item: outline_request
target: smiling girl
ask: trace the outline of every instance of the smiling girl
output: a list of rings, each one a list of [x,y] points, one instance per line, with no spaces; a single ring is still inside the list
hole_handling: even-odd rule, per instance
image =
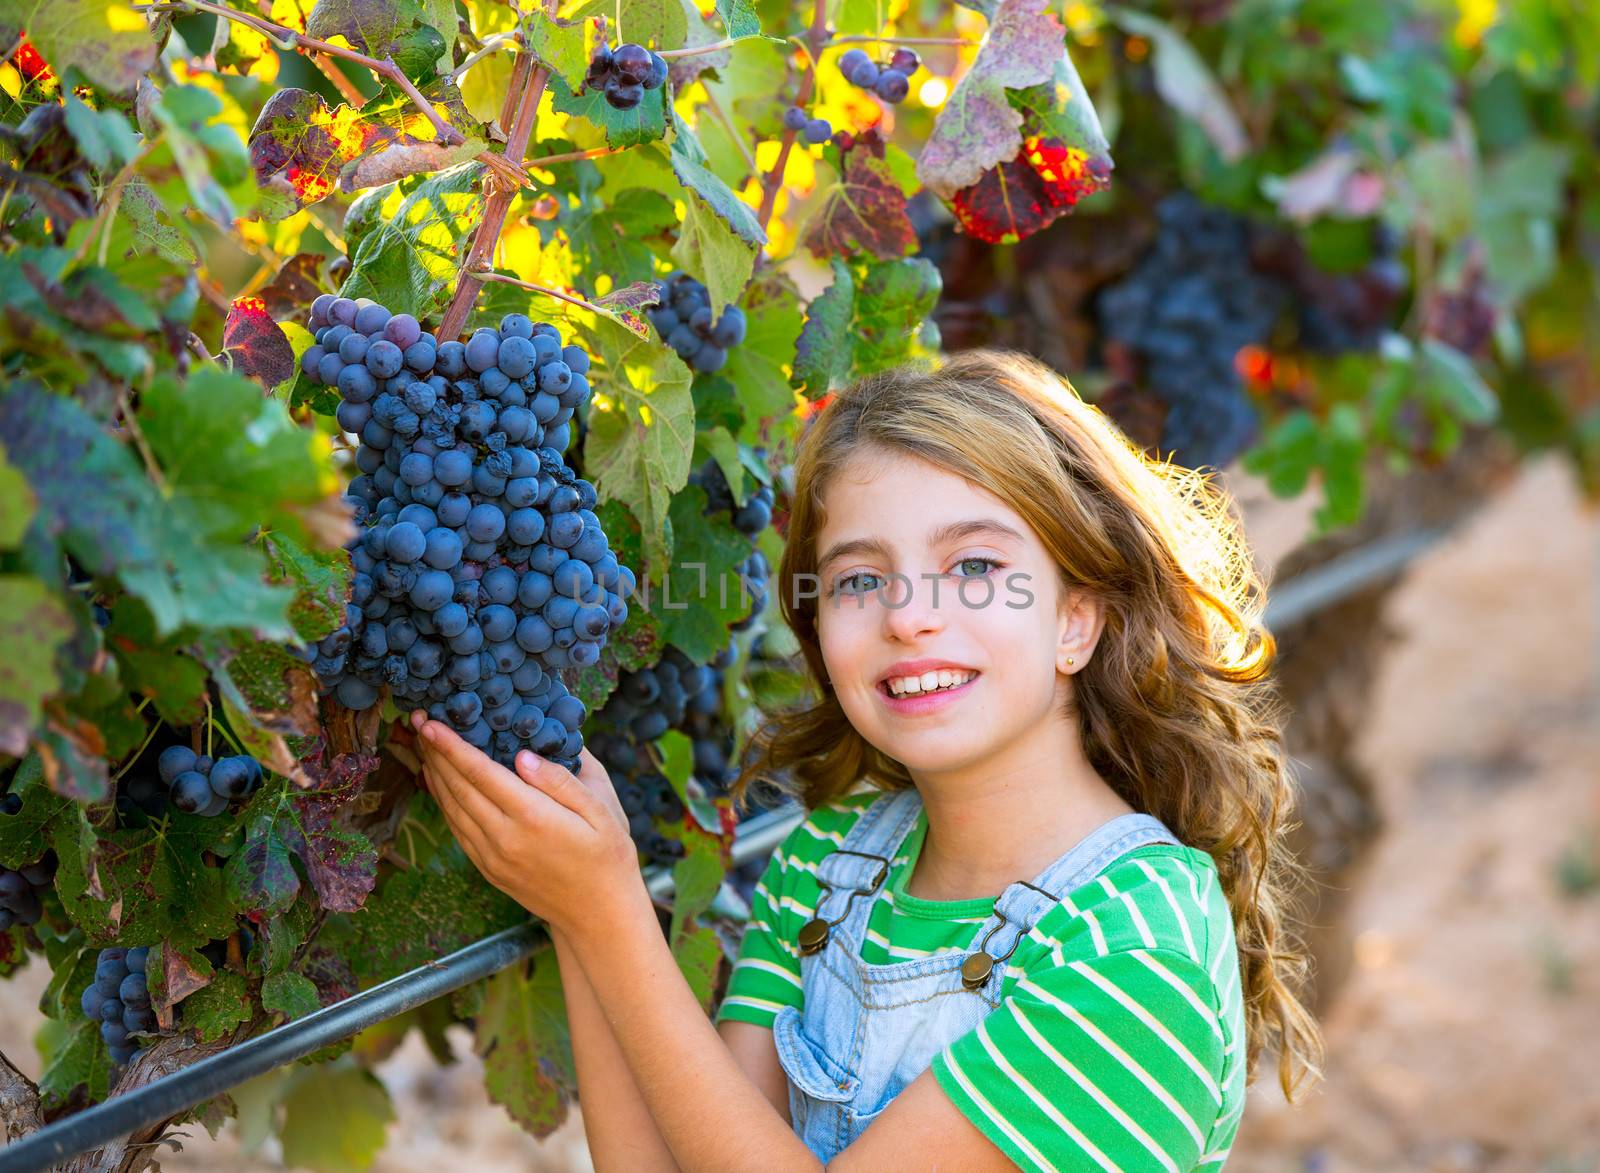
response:
[[[740,957],[713,1029],[666,949],[610,779],[586,751],[578,776],[523,753],[515,776],[417,713],[426,778],[465,848],[488,878],[550,924],[567,999],[582,1110],[597,1170],[1220,1169],[1228,1155],[1261,1052],[1274,1041],[1286,1097],[1318,1069],[1321,1035],[1294,992],[1305,964],[1286,938],[1284,898],[1294,867],[1280,838],[1293,801],[1269,674],[1275,644],[1260,622],[1264,591],[1226,496],[1198,474],[1147,459],[1051,371],[1020,355],[967,351],[937,369],[885,371],[841,392],[812,422],[799,450],[778,597],[816,688],[810,704],[775,714],[756,739],[734,793],[762,776],[793,789],[809,815],[774,854],[755,895]]]

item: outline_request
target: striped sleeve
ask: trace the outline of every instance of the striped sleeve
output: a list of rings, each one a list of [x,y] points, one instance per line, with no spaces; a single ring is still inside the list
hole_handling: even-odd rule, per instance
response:
[[[1224,1040],[1215,988],[1204,968],[1176,950],[1130,949],[1059,963],[1028,973],[994,1012],[934,1058],[934,1077],[960,1111],[1024,1170],[1155,1169],[1187,1173],[1200,1161],[1223,1099]]]
[[[778,912],[781,908],[787,843],[772,855],[762,878],[752,892],[750,918],[746,925],[738,960],[731,975],[725,997],[717,1013],[715,1021],[736,1020],[770,1028],[779,1010],[786,1005],[802,1006],[802,990],[799,958],[795,946],[781,936]]]

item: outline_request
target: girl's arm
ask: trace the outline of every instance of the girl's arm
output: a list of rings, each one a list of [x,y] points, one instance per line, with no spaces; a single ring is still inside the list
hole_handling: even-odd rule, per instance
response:
[[[586,974],[564,931],[551,928],[568,1018],[578,1083],[578,1098],[590,1153],[597,1173],[621,1170],[645,1173],[677,1173],[679,1167],[656,1126],[604,1016]]]

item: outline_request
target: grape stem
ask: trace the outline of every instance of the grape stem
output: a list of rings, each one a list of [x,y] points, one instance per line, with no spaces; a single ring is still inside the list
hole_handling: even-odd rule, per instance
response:
[[[476,276],[481,281],[507,284],[533,292],[553,297],[578,307],[603,315],[609,316],[614,312],[604,307],[590,302],[578,296],[550,287],[501,274],[486,267],[477,272]]]
[[[542,168],[551,165],[597,158],[625,151],[628,147],[612,147],[606,146],[552,155],[535,157],[525,160],[525,165],[530,168]]]
[[[924,45],[970,47],[982,45],[982,41],[950,37],[911,37],[889,36],[847,35],[834,37],[824,42],[819,48],[856,43],[869,43],[903,45]]]
[[[376,74],[390,79],[412,102],[434,127],[438,141],[445,146],[460,145],[466,141],[462,133],[445,121],[431,103],[426,100],[409,78],[390,57],[378,59],[349,48],[322,41],[264,19],[204,0],[178,0],[180,6],[245,25],[268,37],[281,48],[344,58],[364,67]],[[134,6],[141,11],[150,6]]]
[[[795,104],[803,108],[809,103],[814,92],[816,80],[816,58],[828,40],[827,13],[827,0],[815,0],[812,23],[804,35],[809,63],[801,80]],[[798,132],[786,128],[783,133],[774,166],[762,179],[763,194],[758,214],[758,220],[764,232],[771,219],[790,153]]]
[[[521,32],[499,33],[485,41],[482,47],[467,57],[447,75],[445,80],[454,83],[474,65],[483,59],[505,48],[511,44],[521,45]]]
[[[512,202],[520,188],[520,183],[516,186],[494,185],[486,201],[483,216],[474,232],[472,244],[460,270],[456,290],[440,321],[437,336],[440,341],[456,339],[460,334],[483,281],[482,273],[491,268],[490,258],[501,233]],[[536,118],[536,113],[548,81],[550,71],[545,65],[539,65],[526,70],[524,83],[516,100],[516,114],[503,153],[521,171]],[[546,0],[546,12],[554,12],[555,0]],[[510,111],[512,99],[509,93],[503,116]],[[513,84],[519,80],[514,71]]]
[[[712,43],[669,50],[658,50],[657,55],[668,60],[712,53],[732,46],[743,41],[765,39],[755,36],[725,38]]]
[[[706,107],[724,129],[730,138],[738,147],[751,175],[759,175],[759,168],[755,159],[749,148],[737,131],[733,123],[716,98],[710,87],[702,83],[702,90],[705,96]]]

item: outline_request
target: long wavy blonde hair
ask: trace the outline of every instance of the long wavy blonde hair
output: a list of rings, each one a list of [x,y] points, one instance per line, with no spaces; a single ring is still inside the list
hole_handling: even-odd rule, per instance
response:
[[[903,367],[868,376],[841,392],[810,421],[795,460],[793,497],[776,585],[779,606],[803,653],[812,697],[795,706],[765,713],[745,752],[732,793],[741,806],[753,781],[775,786],[813,809],[864,784],[891,792],[913,784],[903,765],[877,751],[852,727],[829,684],[818,641],[816,593],[796,588],[815,581],[823,492],[851,455],[870,445],[917,457],[994,492],[1030,524],[1060,568],[1064,588],[1093,593],[1104,607],[1106,621],[1094,655],[1074,678],[1072,711],[1088,761],[1128,804],[1161,820],[1187,844],[1213,857],[1236,925],[1247,1033],[1247,1081],[1254,1081],[1262,1050],[1276,1043],[1282,1091],[1292,1103],[1303,1079],[1320,1079],[1323,1045],[1319,1025],[1298,997],[1310,965],[1291,933],[1290,894],[1305,876],[1283,841],[1294,799],[1281,732],[1284,713],[1270,674],[1276,643],[1261,623],[1266,592],[1228,495],[1205,474],[1149,458],[1057,374],[1028,356],[978,349],[950,356],[936,370]]]

